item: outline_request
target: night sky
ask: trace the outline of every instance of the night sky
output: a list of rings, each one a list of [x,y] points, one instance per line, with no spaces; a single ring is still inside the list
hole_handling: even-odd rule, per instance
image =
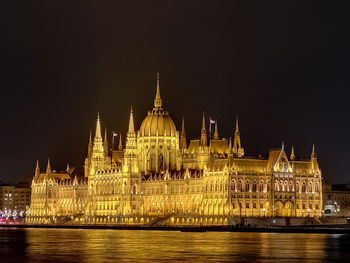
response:
[[[160,85],[164,106],[180,130],[181,117],[185,117],[187,138],[199,138],[202,113],[218,120],[220,136],[227,138],[233,135],[235,115],[239,116],[242,143],[247,156],[266,155],[269,148],[280,147],[283,140],[288,155],[293,144],[297,156],[302,159],[309,159],[314,142],[324,177],[335,183],[344,183],[350,180],[349,168],[350,135],[348,91],[350,87],[350,42],[348,8],[332,1],[268,1],[201,0],[181,1],[85,1],[10,1],[0,3],[0,75],[2,124],[0,129],[1,143],[1,165],[0,180],[7,182],[30,181],[34,173],[36,159],[40,160],[41,169],[45,169],[48,157],[51,161],[53,169],[64,170],[68,161],[71,166],[82,167],[87,150],[89,131],[95,128],[96,116],[100,112],[103,127],[126,134],[130,105],[134,108],[135,124],[138,128],[148,109],[152,109],[155,92],[156,73],[160,71]]]

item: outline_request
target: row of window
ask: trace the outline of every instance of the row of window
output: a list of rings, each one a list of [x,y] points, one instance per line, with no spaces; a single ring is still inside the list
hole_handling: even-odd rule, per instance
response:
[[[298,180],[295,184],[295,188],[293,181],[280,181],[275,181],[274,186],[274,191],[289,192],[295,192],[293,191],[300,192],[319,192],[320,190],[319,183],[317,182],[313,184],[311,181],[308,185],[308,189],[305,182],[302,183],[301,188],[299,183]],[[236,180],[231,181],[231,190],[234,191],[243,191],[243,190],[251,192],[257,192],[257,191],[261,192],[265,191],[269,192],[270,190],[270,185],[268,180],[266,184],[265,185],[263,181],[262,180],[258,186],[256,182],[254,180],[252,184],[251,185],[249,180],[246,180],[244,184],[243,180],[239,180],[237,184],[236,185]]]
[[[246,202],[245,205],[245,207],[246,209],[253,208],[253,209],[257,208],[257,203],[255,202],[253,202],[252,207],[250,202]],[[312,209],[314,208],[312,203],[309,203],[308,209]],[[242,202],[238,202],[239,208],[243,208],[243,206]],[[263,209],[264,207],[264,203],[260,203],[260,207],[258,208]],[[302,205],[302,209],[306,209],[306,205],[304,202]],[[317,202],[315,205],[315,209],[319,209],[319,205]],[[298,203],[296,206],[297,209],[300,209],[300,205]],[[236,206],[234,202],[233,204],[233,208],[236,208]]]

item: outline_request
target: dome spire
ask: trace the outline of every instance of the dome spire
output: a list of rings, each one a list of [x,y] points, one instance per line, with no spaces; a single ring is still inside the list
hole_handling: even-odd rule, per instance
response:
[[[162,106],[162,101],[160,93],[159,77],[159,73],[157,73],[157,88],[156,95],[154,101],[154,107],[157,108],[161,108]]]

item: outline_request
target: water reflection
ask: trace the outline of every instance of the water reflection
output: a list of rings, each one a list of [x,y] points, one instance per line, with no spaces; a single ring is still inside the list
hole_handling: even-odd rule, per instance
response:
[[[186,233],[166,231],[141,231],[119,230],[88,230],[54,229],[0,229],[0,251],[2,262],[119,262],[142,262],[161,261],[168,262],[172,261],[199,262],[209,261],[214,262],[330,262],[334,261],[343,262],[350,259],[349,247],[350,243],[349,235],[301,234],[244,233],[209,232],[203,233]]]

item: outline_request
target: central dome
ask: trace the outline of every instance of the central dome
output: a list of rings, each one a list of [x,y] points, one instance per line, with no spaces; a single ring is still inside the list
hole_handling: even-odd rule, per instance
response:
[[[148,116],[144,119],[140,127],[140,134],[142,137],[149,136],[167,136],[172,137],[176,136],[177,131],[175,125],[173,121],[167,112],[160,108],[155,107],[152,111],[148,112]]]
[[[163,110],[162,106],[162,102],[160,94],[159,83],[159,75],[157,75],[157,91],[156,96],[154,100],[154,106],[153,110],[148,112],[148,114],[141,124],[140,129],[140,136],[144,137],[149,136],[164,136],[175,137],[177,133],[176,127],[168,112]]]

